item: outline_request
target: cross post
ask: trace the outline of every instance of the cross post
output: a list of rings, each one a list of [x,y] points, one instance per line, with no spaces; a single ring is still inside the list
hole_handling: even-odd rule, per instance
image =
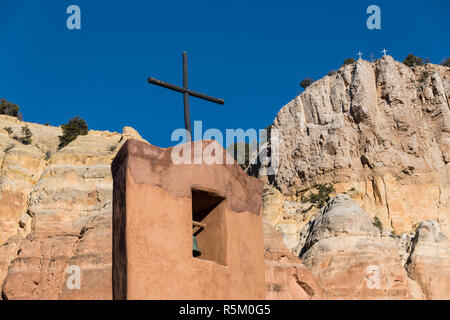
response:
[[[387,54],[385,53],[389,50],[384,49],[382,51],[384,56]]]
[[[359,57],[360,60],[361,58],[363,54],[364,53],[359,52],[357,54]]]
[[[193,91],[188,88],[188,76],[187,53],[185,52],[182,53],[183,63],[183,87],[180,87],[157,79],[150,77],[148,79],[148,83],[156,85],[173,90],[178,92],[183,93],[184,111],[184,116],[185,128],[187,132],[187,142],[191,142],[192,138],[190,118],[189,101],[189,96],[193,96],[198,98],[212,102],[223,105],[225,100],[218,98],[214,97],[201,93]]]
[[[189,99],[189,94],[186,92],[184,92],[183,95],[184,110],[184,114],[185,128],[190,135],[191,135],[191,124],[190,120]],[[183,51],[182,55],[183,59],[183,88],[187,90],[188,88],[188,74],[187,57],[187,53]]]

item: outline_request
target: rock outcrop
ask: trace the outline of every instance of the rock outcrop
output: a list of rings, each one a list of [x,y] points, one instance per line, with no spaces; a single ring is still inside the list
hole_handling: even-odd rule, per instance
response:
[[[448,287],[448,274],[440,269],[450,263],[446,242],[442,237],[450,235],[450,71],[448,67],[429,64],[411,68],[386,56],[374,63],[359,60],[315,82],[280,110],[271,128],[278,130],[280,141],[278,147],[279,171],[268,180],[264,197],[263,217],[281,233],[284,241],[291,252],[301,255],[303,263],[312,270],[324,291],[331,298],[396,298],[400,299],[450,297]],[[317,194],[318,186],[332,184],[335,190],[329,196],[345,193],[365,210],[356,209],[356,204],[345,200],[346,205],[335,203],[343,200],[341,195],[324,209],[311,200],[311,194]],[[434,220],[442,234],[424,241],[424,226],[416,231],[418,225],[424,220]],[[363,280],[365,272],[379,274],[379,289],[369,289]],[[332,220],[333,227],[327,226],[333,216],[340,217]],[[376,220],[380,231],[372,225]]]
[[[379,230],[373,225],[371,217],[346,195],[340,194],[330,200],[315,218],[304,246],[301,253],[301,259],[317,278],[320,285],[331,299],[419,299],[423,297],[419,287],[414,281],[409,278],[402,264],[397,244],[391,237],[382,237]]]
[[[314,216],[318,213],[318,209],[310,203],[304,203],[301,201],[296,201],[289,197],[284,196],[279,190],[270,186],[266,186],[263,195],[263,213],[265,221],[269,224],[276,227],[282,236],[284,242],[289,250],[293,253],[298,256],[306,240],[308,233],[309,226]]]
[[[264,227],[265,262],[266,272],[267,299],[309,300],[314,299],[324,299],[323,292],[310,270],[303,265],[300,259],[289,251],[283,242],[280,233],[274,229],[271,225],[265,222]]]
[[[273,129],[278,129],[281,141],[279,147],[279,170],[273,178],[275,186],[288,201],[301,199],[302,195],[319,184],[333,183],[338,193],[353,190],[358,194],[355,198],[371,216],[378,216],[384,226],[398,234],[411,232],[417,222],[434,219],[440,223],[443,233],[450,236],[450,177],[449,170],[450,148],[450,68],[430,64],[413,68],[395,61],[388,55],[373,63],[361,60],[343,67],[333,74],[315,82],[280,110],[273,124]]]

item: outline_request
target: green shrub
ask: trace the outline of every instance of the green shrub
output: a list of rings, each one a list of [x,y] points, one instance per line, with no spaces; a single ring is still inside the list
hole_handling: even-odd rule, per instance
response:
[[[88,127],[85,121],[79,117],[75,117],[71,119],[70,119],[68,123],[61,126],[63,131],[63,135],[59,137],[60,143],[58,148],[60,149],[64,147],[74,140],[80,135],[87,135],[88,133]]]
[[[318,205],[319,208],[323,207],[330,198],[330,194],[336,191],[333,185],[331,184],[325,185],[327,184],[321,184],[316,187],[318,191],[317,193],[311,192],[311,194],[307,197],[303,198],[302,202],[310,202]]]
[[[306,78],[304,79],[300,82],[300,86],[304,89],[305,89],[309,86],[314,82],[314,79],[310,78]]]
[[[27,127],[26,125],[22,127],[22,136],[23,137],[19,138],[19,141],[26,145],[30,145],[32,142],[32,133],[28,126]]]
[[[414,54],[410,54],[405,58],[406,59],[402,62],[406,65],[410,67],[419,66],[424,64],[422,58],[412,55]]]
[[[14,132],[13,131],[11,127],[4,127],[4,130],[7,131],[8,135],[10,135]]]
[[[383,225],[380,219],[376,216],[375,216],[373,220],[373,225],[378,228],[381,233],[383,230]]]
[[[17,105],[9,102],[5,99],[1,99],[0,102],[0,114],[2,114],[10,116],[19,117],[20,115],[19,110],[20,112],[20,107]]]
[[[351,64],[355,62],[355,59],[353,58],[348,58],[343,61],[343,65],[347,65]]]

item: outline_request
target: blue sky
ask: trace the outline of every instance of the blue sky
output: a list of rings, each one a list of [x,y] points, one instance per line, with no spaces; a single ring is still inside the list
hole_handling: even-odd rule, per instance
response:
[[[271,124],[280,108],[298,94],[300,81],[307,76],[318,80],[333,69],[338,69],[344,58],[355,57],[359,49],[367,60],[371,52],[379,58],[384,47],[397,60],[403,60],[407,54],[412,53],[437,63],[450,55],[450,2],[446,0],[410,1],[250,1],[240,0],[214,1],[210,0],[182,1],[105,1],[95,0],[48,1],[0,0],[0,96],[19,105],[26,121],[59,125],[76,115],[84,118],[91,129],[121,132],[124,125],[132,126],[152,144],[165,147],[175,144],[169,140],[173,130],[184,126],[182,94],[147,84],[146,79],[151,76],[176,84],[182,85],[181,52],[188,51],[190,89],[226,99],[223,106],[190,97],[191,120],[203,120],[203,129],[212,128],[263,128]],[[66,26],[66,7],[76,3],[81,9],[82,30],[68,30]],[[381,30],[368,30],[366,9],[371,3],[381,7]]]

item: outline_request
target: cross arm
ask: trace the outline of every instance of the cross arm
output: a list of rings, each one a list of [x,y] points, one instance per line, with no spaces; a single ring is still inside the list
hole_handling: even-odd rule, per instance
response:
[[[187,93],[191,96],[210,101],[219,104],[224,104],[224,100],[200,93],[181,87],[162,81],[151,77],[149,77],[147,81],[151,84],[153,84],[166,88],[179,92],[183,93]]]

